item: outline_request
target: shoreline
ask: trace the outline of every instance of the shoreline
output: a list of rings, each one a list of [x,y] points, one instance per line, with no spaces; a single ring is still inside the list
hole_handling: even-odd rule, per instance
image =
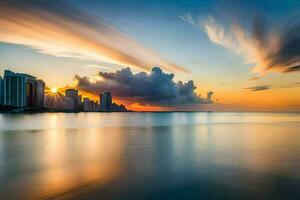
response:
[[[0,114],[30,114],[49,113],[296,113],[300,114],[300,111],[109,111],[75,111],[57,110],[37,111],[1,111],[0,109]]]

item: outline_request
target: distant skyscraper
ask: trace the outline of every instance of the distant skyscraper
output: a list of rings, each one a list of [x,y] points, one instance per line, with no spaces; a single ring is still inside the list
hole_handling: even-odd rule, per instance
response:
[[[109,111],[110,113],[111,109],[112,101],[112,96],[110,92],[104,92],[100,94],[100,107],[101,111]]]
[[[78,104],[81,104],[82,102],[82,95],[79,95],[78,98]]]
[[[36,96],[36,106],[39,108],[44,108],[45,106],[45,85],[44,81],[40,80],[36,80],[35,84]]]
[[[78,109],[79,107],[79,101],[78,103],[79,98],[78,94],[78,90],[72,89],[67,89],[65,92],[65,96],[73,100],[74,102],[74,109]]]
[[[89,98],[84,98],[83,101],[83,110],[86,111],[90,111],[90,107],[91,107]]]
[[[46,107],[51,110],[68,111],[73,111],[74,109],[74,103],[73,99],[69,98],[70,97],[65,97],[65,96],[58,92],[54,95],[47,95],[45,98],[45,107]]]
[[[83,111],[89,112],[93,111],[91,112],[99,111],[99,106],[98,102],[93,102],[95,101],[88,99],[90,98],[84,98],[83,101]]]
[[[79,95],[78,98],[78,103],[77,101],[78,105],[78,109],[80,110],[83,110],[83,104],[82,99],[82,95]]]

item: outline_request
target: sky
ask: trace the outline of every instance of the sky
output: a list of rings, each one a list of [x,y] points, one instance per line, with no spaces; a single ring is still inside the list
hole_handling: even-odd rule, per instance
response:
[[[295,0],[280,1],[276,0],[250,0],[246,1],[222,0],[210,1],[194,0],[93,0],[89,1],[79,0],[34,0],[30,1],[20,0],[0,0],[0,70],[9,69],[14,71],[28,73],[44,80],[48,87],[64,88],[69,87],[76,87],[85,95],[96,99],[100,91],[111,91],[116,102],[121,103],[134,110],[247,111],[300,111],[300,2]]]

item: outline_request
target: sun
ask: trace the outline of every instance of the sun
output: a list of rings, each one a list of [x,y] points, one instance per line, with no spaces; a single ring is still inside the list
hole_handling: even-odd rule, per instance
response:
[[[51,89],[51,93],[57,93],[57,88],[53,87]]]

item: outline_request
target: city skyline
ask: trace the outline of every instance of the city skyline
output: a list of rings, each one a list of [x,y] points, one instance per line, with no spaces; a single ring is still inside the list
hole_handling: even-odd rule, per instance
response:
[[[129,109],[143,111],[187,110],[192,111],[300,111],[299,56],[299,2],[291,0],[286,2],[276,1],[242,1],[237,4],[222,0],[214,1],[163,1],[150,0],[146,1],[93,1],[88,4],[80,0],[50,2],[52,1],[9,1],[5,0],[0,3],[0,70],[9,69],[14,71],[32,74],[44,80],[50,88],[64,88],[76,86],[90,98],[95,99],[100,89],[110,87],[118,93],[116,102],[126,104]],[[119,92],[114,85],[124,86],[118,75],[124,76],[129,73],[128,86],[130,93]],[[160,85],[155,85],[156,79],[151,82],[153,74],[158,76],[162,81]],[[145,77],[148,81],[141,86],[138,77]],[[157,98],[167,98],[167,101],[158,101]],[[133,88],[133,84],[140,86],[140,90]],[[186,89],[184,94],[180,92],[182,87]],[[109,84],[102,83],[103,77]],[[207,100],[209,93],[212,101]],[[87,85],[78,85],[78,81]],[[90,89],[96,87],[95,92]],[[168,81],[163,77],[169,77]]]
[[[66,88],[63,93],[56,88],[47,88],[44,81],[35,77],[35,76],[25,73],[14,72],[9,70],[4,70],[4,74],[3,79],[0,75],[0,112],[71,112],[129,112],[123,104],[119,105],[113,101],[113,97],[111,92],[103,92],[99,93],[99,103],[86,96],[82,96],[79,90],[72,88]]]

